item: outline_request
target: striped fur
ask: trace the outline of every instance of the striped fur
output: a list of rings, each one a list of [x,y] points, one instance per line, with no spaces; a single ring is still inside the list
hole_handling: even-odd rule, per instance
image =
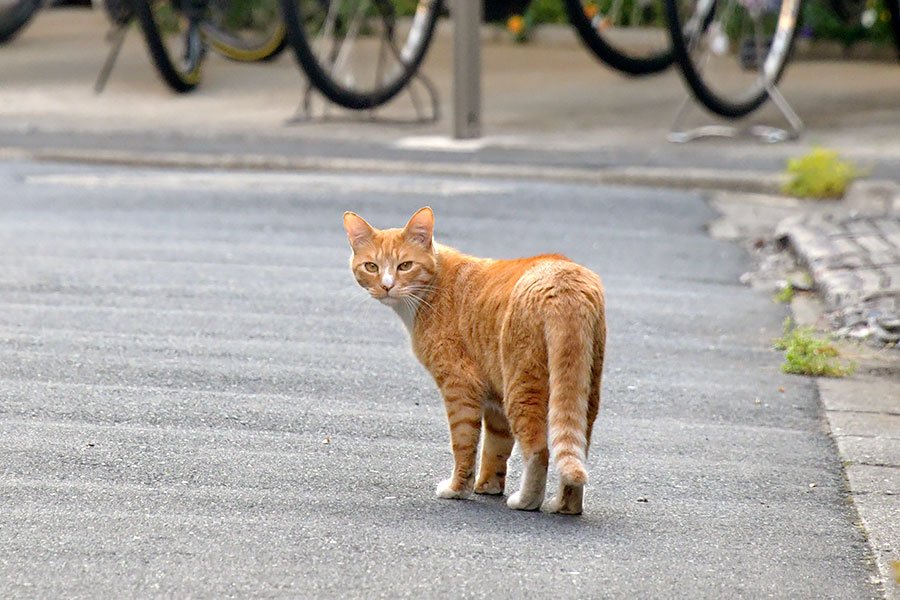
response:
[[[344,222],[352,248],[351,269],[358,283],[376,299],[394,308],[410,331],[414,352],[433,376],[444,399],[454,459],[452,475],[438,486],[439,497],[460,498],[475,493],[499,494],[504,492],[507,461],[516,440],[526,461],[520,489],[506,501],[511,508],[536,511],[544,500],[547,468],[551,457],[560,475],[560,490],[549,506],[550,511],[576,514],[582,511],[583,487],[587,480],[586,459],[593,423],[598,413],[606,331],[602,285],[597,275],[557,254],[514,260],[492,260],[468,256],[433,241],[433,213],[429,207],[416,212],[404,229],[377,230],[353,213],[345,213]],[[479,439],[482,449],[477,477],[475,470]]]

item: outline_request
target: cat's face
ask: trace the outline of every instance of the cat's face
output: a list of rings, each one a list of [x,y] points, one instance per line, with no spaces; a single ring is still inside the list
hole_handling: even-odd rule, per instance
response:
[[[418,211],[403,229],[378,230],[372,227],[363,219],[354,213],[348,211],[344,216],[344,223],[353,252],[350,263],[352,272],[360,286],[367,290],[372,297],[390,306],[413,305],[413,297],[427,290],[436,273],[436,259],[432,241],[433,223],[433,212],[427,207]]]

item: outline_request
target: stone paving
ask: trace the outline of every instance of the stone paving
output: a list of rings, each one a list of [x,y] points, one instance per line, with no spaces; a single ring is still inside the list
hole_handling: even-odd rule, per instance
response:
[[[857,193],[874,196],[870,204],[853,207],[848,211],[826,214],[804,214],[786,219],[779,225],[776,235],[781,242],[789,246],[808,269],[815,286],[824,298],[827,310],[832,311],[834,325],[840,335],[890,344],[900,343],[900,186],[892,184],[893,190],[879,196],[868,189]],[[881,192],[889,185],[881,182]]]

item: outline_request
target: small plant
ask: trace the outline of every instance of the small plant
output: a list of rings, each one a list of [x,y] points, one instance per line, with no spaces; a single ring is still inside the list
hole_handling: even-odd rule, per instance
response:
[[[528,40],[529,28],[526,27],[525,19],[520,15],[511,15],[507,21],[507,28],[513,38],[516,42],[523,43]]]
[[[790,303],[793,299],[795,295],[795,291],[790,281],[788,281],[783,289],[778,292],[774,298],[775,301],[781,303]]]
[[[515,41],[521,43],[528,42],[535,26],[546,24],[562,24],[568,22],[568,17],[562,4],[557,0],[531,0],[522,14],[514,14],[509,17],[506,22],[507,29]]]
[[[831,342],[830,337],[821,338],[814,336],[812,327],[802,328],[794,328],[791,318],[787,318],[784,323],[784,330],[783,337],[773,340],[776,349],[785,351],[785,361],[782,365],[782,371],[787,373],[817,376],[842,377],[851,374],[856,368],[855,364],[844,365],[838,360],[839,351]]]
[[[787,173],[790,179],[782,186],[782,191],[789,195],[799,197],[828,198],[841,198],[851,181],[865,173],[857,168],[852,162],[839,160],[836,151],[816,147],[807,154],[799,158],[789,159],[787,167]]]

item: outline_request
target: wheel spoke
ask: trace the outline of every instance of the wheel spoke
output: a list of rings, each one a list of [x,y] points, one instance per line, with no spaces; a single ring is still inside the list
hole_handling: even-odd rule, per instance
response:
[[[441,0],[427,0],[420,2],[414,15],[398,14],[394,0],[281,0],[289,35],[298,59],[312,83],[332,101],[350,108],[369,108],[387,101],[401,90],[416,71],[430,42],[441,4]]]
[[[715,113],[728,117],[743,116],[758,107],[767,97],[772,85],[782,73],[794,35],[800,0],[778,0],[774,11],[755,0],[701,0],[677,0],[676,4],[667,4],[669,26],[676,56],[685,80],[698,100]]]

